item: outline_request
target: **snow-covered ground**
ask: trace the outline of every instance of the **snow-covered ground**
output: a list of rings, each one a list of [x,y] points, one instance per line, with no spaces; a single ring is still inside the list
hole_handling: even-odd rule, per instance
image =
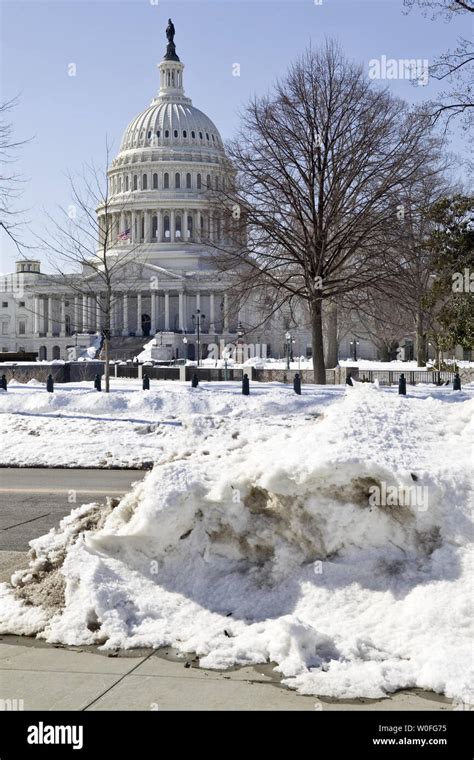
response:
[[[238,384],[203,384],[196,391],[177,383],[161,383],[147,395],[129,382],[120,384],[109,397],[75,386],[48,396],[34,387],[12,387],[0,397],[0,407],[9,421],[38,425],[39,435],[23,430],[23,441],[44,438],[37,451],[48,447],[52,423],[64,425],[62,442],[73,456],[82,456],[74,439],[83,425],[94,425],[103,448],[113,446],[123,424],[130,443],[148,440],[155,467],[117,506],[82,505],[63,520],[59,529],[32,542],[33,554],[30,570],[14,575],[13,587],[0,587],[0,631],[39,635],[49,641],[70,644],[99,644],[107,648],[173,645],[183,652],[197,652],[203,667],[216,668],[273,661],[289,686],[305,693],[343,697],[380,697],[402,688],[420,687],[473,703],[469,674],[471,569],[469,562],[472,498],[470,474],[474,403],[472,386],[456,394],[448,388],[416,386],[405,399],[392,390],[359,383],[354,388],[305,386],[303,397],[296,397],[290,388],[274,384],[252,384],[252,396],[243,398]],[[68,420],[41,416],[67,413]],[[74,418],[78,427],[66,437]]]

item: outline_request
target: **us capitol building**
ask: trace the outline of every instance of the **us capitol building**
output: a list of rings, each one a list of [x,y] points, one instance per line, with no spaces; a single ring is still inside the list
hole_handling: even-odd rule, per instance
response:
[[[155,336],[152,357],[158,359],[197,358],[197,333],[199,324],[201,355],[206,358],[208,344],[233,343],[237,340],[263,347],[262,352],[275,356],[284,355],[286,330],[291,329],[294,355],[310,354],[311,336],[303,318],[298,326],[291,323],[289,316],[279,313],[265,321],[250,298],[242,308],[232,298],[232,289],[226,277],[218,272],[210,248],[225,235],[224,220],[212,194],[223,187],[231,171],[217,126],[185,96],[183,82],[184,64],[179,60],[174,42],[175,30],[170,20],[167,30],[168,45],[163,59],[159,65],[160,89],[150,106],[132,120],[124,133],[119,153],[108,167],[108,204],[97,207],[99,239],[106,229],[113,242],[107,253],[111,260],[125,258],[131,274],[122,278],[127,285],[114,293],[111,327],[111,357],[128,358],[140,352],[143,345]],[[1,276],[0,347],[1,352],[37,351],[40,359],[67,359],[83,355],[91,345],[97,345],[104,325],[100,301],[101,280],[84,265],[82,273],[67,277],[42,273],[39,260],[20,259],[16,265],[16,272]],[[348,346],[341,345],[342,354],[348,355]],[[81,287],[87,279],[89,291]],[[79,284],[74,290],[74,276]]]

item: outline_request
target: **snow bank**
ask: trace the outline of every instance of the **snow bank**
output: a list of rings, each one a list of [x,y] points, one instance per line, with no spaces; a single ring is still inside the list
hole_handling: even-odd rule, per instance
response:
[[[203,667],[216,668],[273,661],[288,685],[302,693],[344,697],[381,697],[401,688],[416,687],[432,690],[470,702],[467,664],[470,657],[469,604],[471,577],[469,569],[469,458],[474,400],[448,404],[439,399],[402,398],[359,383],[325,411],[324,419],[277,430],[267,439],[213,436],[165,459],[113,509],[110,504],[100,524],[79,509],[62,522],[60,529],[32,542],[35,557],[31,570],[15,574],[12,588],[3,585],[0,598],[1,632],[36,633],[48,641],[69,644],[101,644],[105,649],[173,645],[183,652],[197,652]],[[49,566],[63,577],[64,587],[50,606]],[[392,488],[398,493],[395,502],[377,503],[373,494]],[[28,586],[34,583],[34,594],[28,596]]]

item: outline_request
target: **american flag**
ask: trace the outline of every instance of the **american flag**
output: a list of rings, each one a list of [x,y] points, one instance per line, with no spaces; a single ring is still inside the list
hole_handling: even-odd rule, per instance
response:
[[[118,240],[128,240],[130,237],[131,228],[129,228],[127,229],[118,235]]]

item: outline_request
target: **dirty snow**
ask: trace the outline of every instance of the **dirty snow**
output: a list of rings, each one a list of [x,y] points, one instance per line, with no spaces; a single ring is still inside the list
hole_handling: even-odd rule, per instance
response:
[[[63,520],[59,529],[32,542],[32,567],[13,576],[13,587],[0,586],[0,631],[38,635],[53,643],[99,644],[106,649],[171,645],[183,652],[197,652],[202,667],[215,668],[273,661],[288,685],[302,693],[340,697],[383,697],[401,688],[420,687],[472,702],[470,675],[471,589],[470,551],[472,494],[470,463],[474,402],[471,392],[454,393],[448,389],[417,388],[407,399],[368,384],[346,389],[309,389],[306,397],[281,396],[287,388],[263,387],[242,413],[242,399],[229,391],[202,387],[194,397],[184,388],[141,400],[137,390],[133,401],[122,391],[115,400],[89,399],[89,413],[104,414],[131,415],[130,403],[157,420],[170,413],[182,423],[169,438],[153,470],[114,508],[110,504],[99,522],[97,505],[83,506]],[[86,410],[79,391],[62,400],[34,402],[42,408]],[[370,499],[373,487],[396,488],[400,500],[379,507]],[[424,499],[409,501],[402,496],[416,488]]]

